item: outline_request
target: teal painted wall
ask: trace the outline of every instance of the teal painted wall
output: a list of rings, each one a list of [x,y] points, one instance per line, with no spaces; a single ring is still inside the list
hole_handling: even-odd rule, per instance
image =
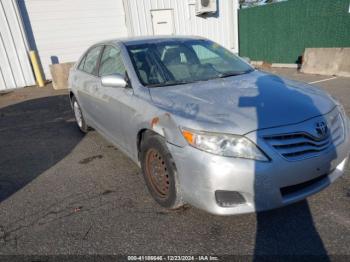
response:
[[[295,63],[307,47],[350,47],[350,17],[349,8],[350,0],[289,0],[284,2],[249,8],[239,10],[239,33],[240,55],[244,57],[248,57],[254,60],[281,63]]]

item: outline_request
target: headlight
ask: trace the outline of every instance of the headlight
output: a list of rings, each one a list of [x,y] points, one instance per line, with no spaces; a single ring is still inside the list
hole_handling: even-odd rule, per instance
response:
[[[269,161],[268,157],[252,142],[248,139],[242,136],[224,134],[216,133],[212,133],[182,129],[182,133],[184,137],[190,145],[201,150],[214,154],[228,157],[232,157],[252,159],[262,161]]]

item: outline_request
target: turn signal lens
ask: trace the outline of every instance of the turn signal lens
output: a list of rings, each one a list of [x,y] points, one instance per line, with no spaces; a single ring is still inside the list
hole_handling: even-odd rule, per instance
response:
[[[182,133],[185,139],[186,139],[189,144],[193,145],[194,143],[194,134],[186,130],[183,130]]]

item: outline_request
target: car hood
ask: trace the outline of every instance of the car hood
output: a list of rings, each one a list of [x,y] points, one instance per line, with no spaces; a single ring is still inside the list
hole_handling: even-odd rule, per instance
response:
[[[335,107],[335,102],[327,93],[307,84],[285,79],[278,76],[258,71],[254,71],[248,74],[181,85],[150,88],[151,98],[156,106],[168,112],[175,118],[178,125],[190,128],[216,132],[222,132],[236,134],[244,134],[256,130],[298,123],[311,118],[328,113]]]

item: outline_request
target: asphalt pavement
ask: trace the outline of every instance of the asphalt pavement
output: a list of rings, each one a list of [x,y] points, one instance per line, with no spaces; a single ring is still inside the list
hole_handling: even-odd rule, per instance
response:
[[[86,255],[91,254],[112,255],[238,255],[247,258],[281,255],[314,255],[316,259],[333,260],[350,256],[350,169],[348,164],[346,174],[325,190],[301,202],[279,209],[262,213],[223,217],[211,215],[189,206],[176,211],[168,211],[158,206],[147,191],[143,178],[138,167],[122,153],[94,131],[84,136],[78,131],[70,108],[66,91],[55,91],[49,86],[42,89],[31,87],[0,95],[0,255]],[[301,74],[291,69],[269,69],[274,73],[306,82],[312,82],[328,91],[345,105],[346,112],[350,115],[350,79]]]

